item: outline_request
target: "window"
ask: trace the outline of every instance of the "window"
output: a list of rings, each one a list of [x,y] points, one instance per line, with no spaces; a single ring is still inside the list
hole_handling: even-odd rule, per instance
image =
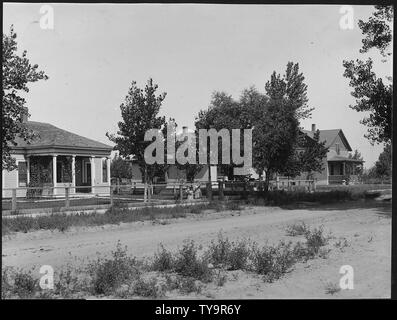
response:
[[[27,185],[27,162],[18,162],[18,186],[21,187],[26,187]]]
[[[65,156],[58,156],[56,165],[57,183],[68,183],[72,182],[72,169],[71,158],[69,158]]]
[[[102,159],[102,182],[108,182],[108,172],[107,163],[107,159]]]
[[[330,167],[330,175],[334,175],[334,166],[331,162]]]
[[[339,143],[336,143],[335,146],[337,155],[341,154],[340,153],[340,148]]]

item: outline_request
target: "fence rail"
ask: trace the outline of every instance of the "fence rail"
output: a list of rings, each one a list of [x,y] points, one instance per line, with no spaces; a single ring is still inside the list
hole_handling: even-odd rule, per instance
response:
[[[112,206],[128,206],[136,204],[167,202],[172,203],[187,201],[193,201],[205,198],[222,200],[247,198],[249,194],[263,190],[264,181],[214,181],[212,182],[177,183],[160,183],[154,184],[136,183],[125,185],[89,186],[37,187],[3,188],[2,208],[3,214],[13,214],[27,211],[42,210],[60,211],[75,210],[86,208],[108,208]],[[308,191],[316,188],[313,180],[290,180],[289,182],[277,181],[270,181],[270,188],[294,190],[302,185]]]

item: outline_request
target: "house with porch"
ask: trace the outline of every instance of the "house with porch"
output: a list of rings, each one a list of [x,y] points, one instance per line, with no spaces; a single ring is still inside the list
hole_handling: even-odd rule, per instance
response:
[[[83,193],[97,194],[102,193],[109,193],[110,179],[110,155],[113,147],[59,128],[51,124],[33,121],[29,121],[25,119],[23,125],[35,133],[35,138],[28,143],[18,137],[16,141],[17,145],[11,147],[12,156],[16,159],[17,169],[12,171],[2,170],[2,198],[12,197],[12,189],[17,189],[17,196],[22,197],[26,196],[28,186],[40,186],[47,187],[47,196],[57,196],[65,193],[65,188],[69,186],[70,194]]]
[[[349,157],[349,153],[353,151],[346,137],[341,129],[332,129],[328,130],[319,130],[319,138],[320,142],[325,142],[325,147],[329,148],[327,155],[323,160],[323,171],[314,173],[314,178],[319,185],[339,184],[356,183],[358,182],[358,173],[362,170],[364,161]],[[306,134],[309,138],[313,138],[316,131],[316,125],[312,124],[311,130],[302,130],[302,133]]]

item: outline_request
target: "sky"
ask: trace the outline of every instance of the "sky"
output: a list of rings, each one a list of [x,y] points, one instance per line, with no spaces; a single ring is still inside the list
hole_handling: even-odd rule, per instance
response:
[[[342,16],[339,5],[259,5],[151,4],[53,4],[54,29],[41,29],[39,21],[44,16],[40,12],[41,4],[15,4],[3,4],[3,32],[8,32],[12,23],[17,34],[18,51],[27,50],[27,57],[49,76],[49,80],[32,83],[26,97],[32,121],[47,122],[66,130],[112,145],[104,133],[117,131],[117,122],[121,120],[120,107],[133,80],[142,88],[150,77],[159,85],[159,92],[168,92],[160,114],[176,119],[177,125],[193,127],[195,118],[199,111],[208,107],[213,91],[224,91],[238,99],[243,89],[254,86],[264,94],[264,86],[273,71],[283,74],[288,61],[298,62],[308,88],[309,105],[315,108],[310,119],[305,120],[300,124],[307,130],[314,122],[318,129],[342,129],[351,146],[362,153],[367,168],[372,166],[383,149],[382,145],[372,146],[364,136],[367,130],[360,122],[364,115],[347,107],[354,102],[348,80],[343,77],[343,60],[372,58],[378,76],[385,77],[392,74],[391,62],[382,63],[380,54],[374,49],[367,54],[360,54],[362,35],[357,23],[359,19],[367,20],[374,10],[372,6],[353,6],[354,29],[341,29],[339,22]]]

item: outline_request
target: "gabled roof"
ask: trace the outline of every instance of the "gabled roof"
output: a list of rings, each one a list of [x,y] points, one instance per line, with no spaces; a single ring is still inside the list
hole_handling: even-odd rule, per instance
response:
[[[331,129],[329,130],[318,130],[320,131],[320,135],[319,139],[321,143],[325,141],[325,147],[330,147],[334,142],[339,134],[348,151],[352,151],[352,149],[345,136],[343,133],[342,129]],[[307,134],[310,138],[314,138],[314,132],[312,131],[306,130],[302,130],[303,133]]]
[[[17,147],[12,146],[12,149],[20,149],[47,148],[90,149],[96,150],[111,151],[113,147],[91,139],[81,136],[46,123],[31,121],[27,121],[24,125],[38,136],[29,143],[20,138],[16,138]]]

